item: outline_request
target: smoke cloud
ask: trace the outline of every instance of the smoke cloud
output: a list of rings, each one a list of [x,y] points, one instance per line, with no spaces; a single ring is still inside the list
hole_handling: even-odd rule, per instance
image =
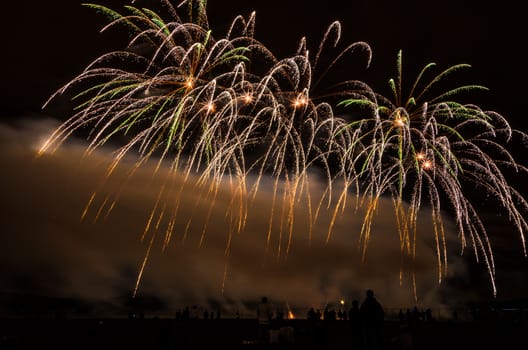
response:
[[[414,295],[412,279],[406,270],[400,279],[402,256],[391,199],[382,199],[373,222],[372,233],[364,260],[361,253],[360,233],[364,208],[355,209],[356,201],[350,196],[346,208],[338,214],[328,239],[333,207],[321,206],[317,220],[313,220],[317,202],[323,187],[314,179],[310,185],[312,208],[304,196],[294,203],[292,211],[282,201],[282,183],[275,198],[272,181],[263,181],[254,197],[237,192],[236,180],[219,186],[215,195],[207,188],[197,186],[194,178],[172,173],[163,166],[156,172],[152,171],[157,164],[145,164],[131,172],[133,162],[124,161],[110,177],[105,175],[114,156],[113,150],[102,148],[89,155],[85,154],[86,146],[82,140],[70,141],[53,153],[36,157],[37,149],[57,123],[42,118],[10,126],[0,126],[2,177],[2,197],[0,248],[1,283],[4,293],[28,293],[111,303],[133,293],[141,273],[136,297],[154,296],[163,302],[164,311],[171,312],[191,303],[212,307],[220,304],[228,313],[236,309],[243,314],[251,314],[250,305],[265,294],[270,300],[300,309],[363,299],[366,289],[372,289],[386,308],[404,308],[416,305],[439,308],[470,298],[472,294],[449,293],[453,287],[445,281],[439,285],[436,250],[430,219],[426,209],[419,219],[417,253],[414,265],[417,300]],[[455,255],[449,258],[449,275],[460,281],[466,279],[467,267],[463,259]],[[455,251],[458,243],[451,222],[445,219],[448,243]]]

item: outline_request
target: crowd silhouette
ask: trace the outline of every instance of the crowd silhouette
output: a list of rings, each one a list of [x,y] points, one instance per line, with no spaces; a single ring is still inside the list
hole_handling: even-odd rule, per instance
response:
[[[528,331],[527,313],[528,303],[475,303],[468,309],[451,310],[450,318],[446,312],[437,320],[438,310],[415,307],[395,309],[384,308],[372,290],[367,290],[362,300],[353,300],[349,306],[344,302],[306,309],[306,318],[295,314],[282,302],[263,297],[259,302],[255,301],[244,305],[236,304],[241,309],[227,308],[217,303],[206,306],[192,304],[185,306],[168,317],[163,317],[135,304],[129,310],[128,319],[77,319],[65,314],[58,318],[7,319],[0,323],[0,349],[32,349],[37,347],[52,348],[58,350],[76,348],[80,350],[126,348],[130,350],[150,348],[173,350],[178,348],[199,349],[216,346],[247,349],[255,348],[270,349],[359,349],[407,350],[422,349],[433,350],[483,348],[514,348]]]
[[[384,308],[372,289],[366,289],[363,300],[353,299],[348,307],[343,301],[334,304],[329,303],[320,308],[310,306],[304,317],[295,315],[280,302],[275,303],[264,295],[258,303],[253,304],[253,313],[248,315],[248,309],[236,310],[235,314],[227,313],[226,320],[241,321],[236,326],[251,327],[240,333],[241,342],[245,347],[253,345],[262,348],[275,348],[279,347],[290,349],[294,347],[313,348],[350,348],[362,350],[387,350],[391,349],[412,350],[424,347],[424,341],[434,328],[435,323],[445,328],[445,322],[437,322],[431,308],[419,308],[415,306],[409,308],[391,309]],[[214,326],[214,322],[200,322],[206,320],[219,320],[221,316],[221,306],[214,310],[192,305],[176,312],[175,321],[199,321],[192,326],[204,329],[211,327],[223,327],[219,322]],[[500,320],[498,312],[476,306],[464,316],[471,315],[474,321]],[[451,317],[447,320],[444,312],[443,321],[454,324],[461,322],[457,310],[452,310]],[[218,337],[224,337],[219,330]],[[425,344],[429,347],[436,344]],[[143,313],[140,319],[145,319]],[[462,322],[468,322],[466,317]]]

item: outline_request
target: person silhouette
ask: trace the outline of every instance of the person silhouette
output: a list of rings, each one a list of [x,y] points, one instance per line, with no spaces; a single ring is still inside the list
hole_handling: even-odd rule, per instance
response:
[[[359,302],[358,300],[354,299],[350,308],[348,311],[348,320],[350,324],[351,330],[351,335],[353,339],[354,344],[357,344],[357,348],[361,348],[362,344],[361,345],[362,339],[362,328],[360,311]]]
[[[384,341],[383,342],[384,312],[382,305],[376,298],[372,290],[368,289],[366,292],[366,297],[360,307],[360,314],[363,333],[363,343],[365,349],[382,349]]]
[[[355,327],[359,328],[360,326],[360,314],[359,301],[357,300],[352,300],[352,305],[348,312],[348,319],[353,325]]]
[[[258,332],[257,336],[259,344],[268,344],[270,339],[270,326],[273,316],[273,309],[266,296],[263,296],[260,302],[257,306],[257,310]]]

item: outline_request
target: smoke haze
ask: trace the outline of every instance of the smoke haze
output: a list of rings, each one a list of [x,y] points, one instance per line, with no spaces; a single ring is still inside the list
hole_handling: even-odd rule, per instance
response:
[[[55,121],[42,119],[13,126],[0,126],[3,208],[0,213],[2,223],[0,264],[2,292],[47,295],[85,300],[113,302],[133,292],[151,241],[153,242],[136,295],[155,296],[163,301],[165,309],[171,311],[188,304],[210,305],[215,304],[249,313],[245,307],[265,295],[274,301],[300,307],[317,307],[342,300],[363,299],[365,289],[372,289],[386,308],[410,307],[416,304],[437,307],[473,298],[471,292],[454,295],[448,282],[438,285],[436,251],[430,218],[425,209],[419,219],[417,253],[415,264],[417,300],[415,300],[410,275],[405,272],[400,284],[401,251],[391,201],[382,198],[375,219],[365,261],[361,261],[360,231],[363,217],[362,209],[355,211],[353,197],[349,198],[347,208],[337,217],[330,239],[326,242],[332,210],[323,208],[310,230],[310,211],[305,197],[296,202],[291,216],[278,198],[274,201],[272,184],[263,181],[253,201],[240,201],[234,182],[222,184],[215,196],[193,185],[195,179],[172,173],[163,167],[155,174],[153,170],[154,164],[145,164],[129,175],[132,163],[125,161],[109,178],[105,174],[113,156],[112,150],[102,148],[90,155],[85,155],[85,143],[79,140],[66,143],[54,153],[36,157],[37,148],[56,125]],[[466,263],[455,255],[449,258],[449,275],[461,280],[466,279]],[[449,248],[456,252],[459,244],[450,221],[445,219]],[[321,192],[320,185],[313,179],[310,192],[315,199]],[[238,232],[241,205],[247,216],[243,230]],[[81,216],[94,193],[93,201],[82,221]],[[154,209],[149,229],[144,231]],[[287,218],[293,218],[291,230]]]

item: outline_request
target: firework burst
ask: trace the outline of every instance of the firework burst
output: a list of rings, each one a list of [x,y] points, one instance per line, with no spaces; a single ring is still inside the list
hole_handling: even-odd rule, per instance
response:
[[[370,64],[371,54],[370,46],[363,42],[356,42],[342,48],[337,48],[341,35],[341,26],[339,22],[334,22],[328,27],[319,44],[315,56],[311,57],[306,38],[301,38],[297,51],[293,56],[279,60],[268,51],[264,60],[271,63],[270,67],[263,75],[256,87],[257,100],[269,103],[258,105],[256,116],[260,122],[259,128],[255,128],[253,134],[257,136],[260,147],[259,158],[251,163],[252,170],[258,174],[257,180],[252,189],[253,194],[257,192],[259,181],[263,176],[269,176],[274,179],[274,196],[278,195],[277,190],[280,184],[285,183],[282,189],[284,195],[280,205],[285,209],[288,243],[284,252],[289,251],[293,233],[294,207],[299,200],[308,201],[308,213],[311,223],[315,223],[322,206],[334,207],[336,214],[340,206],[332,198],[334,182],[338,182],[346,192],[346,184],[342,180],[343,173],[336,163],[346,159],[343,152],[348,141],[345,135],[337,136],[337,131],[345,125],[345,121],[335,115],[332,100],[345,96],[354,96],[360,82],[353,80],[340,81],[324,88],[319,88],[329,72],[348,54],[366,53],[366,65]],[[310,178],[312,174],[326,183],[327,191],[319,198],[313,198],[310,194]],[[333,50],[336,56],[328,63],[324,64],[320,62],[321,55],[328,49]],[[272,218],[271,214],[268,233],[268,243],[271,236]],[[328,227],[331,233],[333,223]],[[311,238],[312,230],[308,232]]]
[[[447,247],[441,210],[443,204],[448,206],[447,211],[454,216],[459,235],[462,252],[468,245],[473,248],[477,260],[483,258],[489,274],[495,294],[495,272],[492,247],[477,208],[470,198],[471,193],[482,190],[502,207],[519,232],[525,256],[526,252],[524,233],[528,227],[523,215],[528,208],[527,203],[517,190],[508,183],[504,170],[513,168],[517,172],[525,172],[526,168],[518,164],[502,144],[509,142],[514,133],[525,139],[524,133],[512,129],[506,120],[496,112],[483,110],[474,104],[465,104],[458,102],[463,92],[486,89],[478,85],[466,85],[446,90],[436,95],[432,91],[451,74],[469,66],[465,64],[454,65],[433,76],[429,81],[425,78],[435,66],[433,62],[425,66],[407,91],[402,72],[402,54],[400,50],[397,60],[397,79],[388,80],[393,98],[388,98],[371,90],[365,90],[363,98],[355,98],[342,101],[342,105],[359,107],[366,117],[351,122],[346,129],[353,139],[348,150],[350,161],[361,187],[362,194],[368,201],[362,234],[364,255],[369,240],[372,216],[382,195],[391,195],[399,225],[401,251],[413,258],[416,253],[416,223],[420,209],[425,206],[431,213],[438,260],[438,282],[447,275]],[[408,203],[406,210],[403,203]]]
[[[293,241],[295,209],[300,200],[305,203],[310,221],[310,240],[313,226],[323,208],[333,212],[325,239],[330,240],[334,223],[338,215],[344,215],[348,196],[359,197],[357,208],[365,204],[366,212],[359,236],[364,259],[380,197],[389,195],[392,199],[399,229],[402,257],[412,260],[416,256],[417,220],[421,207],[428,206],[431,212],[438,259],[438,282],[447,274],[447,246],[441,210],[447,206],[454,217],[459,232],[462,251],[470,245],[478,258],[484,259],[495,291],[493,251],[483,223],[468,193],[481,187],[500,204],[518,229],[524,250],[527,225],[523,215],[528,208],[527,202],[508,182],[502,168],[525,172],[502,144],[516,134],[525,137],[496,112],[482,110],[477,105],[460,103],[455,100],[462,92],[485,89],[477,85],[462,86],[431,97],[431,91],[450,74],[469,66],[455,65],[423,82],[435,64],[426,65],[408,90],[403,80],[401,52],[397,61],[398,79],[389,81],[393,96],[388,98],[376,92],[364,82],[347,78],[351,72],[347,67],[345,78],[326,83],[327,75],[351,54],[366,53],[366,67],[372,54],[368,43],[355,42],[340,49],[341,27],[339,22],[330,23],[313,56],[306,38],[302,38],[295,53],[290,57],[278,58],[255,37],[255,15],[235,17],[224,35],[219,37],[209,28],[205,0],[183,1],[176,8],[167,0],[161,0],[169,19],[147,8],[124,6],[125,15],[96,3],[84,5],[108,16],[109,22],[102,31],[123,25],[131,35],[125,49],[108,52],[97,58],[81,73],[53,94],[46,104],[68,92],[78,104],[72,116],[53,133],[40,150],[41,154],[58,148],[70,136],[89,129],[87,154],[108,143],[117,148],[106,178],[131,157],[130,175],[150,160],[170,170],[141,235],[149,244],[137,279],[136,292],[155,239],[161,234],[164,250],[172,237],[183,187],[175,188],[173,176],[183,176],[195,190],[198,201],[211,203],[206,217],[211,217],[220,185],[227,183],[232,187],[232,201],[225,213],[231,223],[225,246],[228,253],[233,234],[243,232],[251,202],[262,188],[262,182],[272,179],[273,199],[267,234],[267,250],[277,226],[273,219],[279,216],[277,255],[287,254]],[[89,208],[99,201],[95,216],[108,215],[119,197],[120,189],[114,195],[99,199],[95,190],[82,216],[88,215]],[[313,177],[325,183],[325,190],[314,198],[310,192]],[[359,106],[360,119],[336,115],[337,109],[353,110]],[[199,242],[204,242],[207,225],[205,219]],[[180,16],[180,8],[186,8],[186,16]],[[191,227],[192,216],[185,227]]]
[[[328,44],[335,47],[339,41],[341,29],[338,22],[331,24],[325,34],[315,58],[310,57],[304,37],[294,56],[279,60],[254,37],[255,13],[246,18],[236,16],[225,36],[218,39],[209,28],[204,1],[183,1],[180,6],[187,5],[187,19],[180,17],[177,9],[165,0],[164,4],[171,19],[166,20],[152,10],[125,5],[126,15],[100,5],[85,4],[90,8],[105,14],[111,21],[102,31],[121,25],[126,27],[131,36],[126,49],[109,52],[97,58],[80,74],[52,95],[48,102],[67,92],[74,92],[74,100],[79,101],[75,113],[54,132],[41,148],[40,153],[54,151],[69,137],[84,129],[89,129],[87,153],[112,142],[126,140],[116,150],[114,160],[107,172],[108,178],[126,157],[134,160],[130,174],[150,160],[157,161],[157,170],[163,165],[187,177],[199,175],[195,185],[197,195],[210,203],[209,216],[213,208],[220,184],[228,181],[233,187],[233,202],[227,212],[232,219],[233,233],[244,229],[250,199],[257,195],[263,176],[273,178],[276,203],[271,210],[268,234],[268,245],[271,237],[275,209],[282,212],[278,241],[283,243],[283,230],[288,230],[286,250],[279,242],[277,250],[279,256],[289,250],[293,235],[294,207],[299,200],[312,201],[309,191],[309,172],[317,166],[325,174],[331,187],[335,170],[330,166],[329,157],[345,159],[336,154],[344,149],[346,141],[343,137],[333,137],[342,121],[334,116],[332,106],[327,102],[315,102],[313,80],[319,70],[321,53]],[[141,238],[149,243],[139,276],[138,284],[162,221],[166,221],[164,248],[170,240],[178,210],[178,204],[169,214],[166,201],[178,202],[181,192],[172,188],[169,177],[149,217]],[[370,61],[370,49],[366,43],[360,42],[345,47],[323,71],[327,72],[344,56],[359,49],[367,52],[367,61]],[[96,218],[112,210],[119,196],[118,190],[115,196],[101,199]],[[97,190],[91,197],[82,217],[97,200]],[[331,190],[314,206],[319,208],[325,196],[331,204]],[[316,221],[317,214],[309,204],[310,217]],[[208,226],[204,224],[201,243]],[[343,95],[346,90],[341,88],[338,94]],[[341,86],[352,85],[344,81]],[[250,66],[258,66],[253,72]],[[231,241],[230,232],[227,250]]]
[[[197,195],[211,201],[211,211],[219,184],[227,175],[236,186],[235,195],[239,200],[238,231],[242,228],[245,216],[243,203],[246,168],[243,150],[255,141],[252,131],[253,122],[242,111],[253,103],[254,82],[248,80],[246,69],[248,45],[255,42],[251,39],[254,23],[254,15],[248,19],[236,17],[224,38],[216,39],[209,28],[203,1],[188,3],[188,21],[182,20],[177,11],[168,1],[162,1],[172,18],[168,21],[149,9],[124,6],[129,14],[123,15],[104,6],[91,4],[85,5],[107,15],[111,21],[102,31],[123,24],[132,34],[126,50],[112,51],[97,58],[79,75],[51,96],[50,100],[68,91],[78,91],[74,97],[79,103],[74,114],[54,132],[41,149],[41,153],[55,149],[70,136],[80,129],[89,128],[87,153],[123,136],[126,142],[117,149],[113,163],[108,170],[108,177],[129,154],[136,161],[130,173],[154,158],[158,169],[163,164],[188,176],[199,172],[200,178],[196,183]],[[164,218],[168,217],[164,248],[171,237],[178,206],[170,214],[166,204],[166,193],[175,193],[169,177],[152,211],[141,238],[152,235],[139,276],[141,276],[155,238]],[[114,198],[103,198],[96,215],[111,211],[118,197],[118,192]],[[83,216],[95,201],[97,192],[93,192]]]

